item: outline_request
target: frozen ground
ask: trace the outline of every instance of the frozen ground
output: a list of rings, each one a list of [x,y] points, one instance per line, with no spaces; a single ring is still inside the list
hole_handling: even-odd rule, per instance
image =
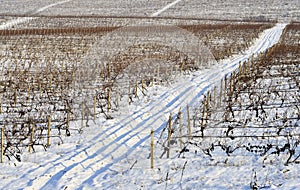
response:
[[[239,62],[246,60],[254,54],[264,51],[278,42],[284,28],[286,24],[277,24],[276,26],[263,32],[250,48],[242,54],[223,61],[209,69],[194,73],[177,81],[169,87],[163,87],[155,86],[149,90],[152,94],[142,99],[129,107],[125,107],[116,115],[115,119],[107,121],[99,117],[91,127],[85,128],[83,134],[66,137],[63,144],[58,145],[54,144],[45,153],[41,150],[31,154],[25,154],[22,162],[7,161],[0,166],[1,189],[140,189],[198,189],[202,188],[217,189],[249,189],[250,181],[256,181],[254,176],[257,171],[257,181],[263,181],[265,187],[274,188],[296,189],[299,185],[299,176],[298,172],[299,166],[291,167],[278,166],[259,170],[255,167],[256,160],[246,160],[237,156],[231,159],[229,163],[213,161],[199,158],[187,160],[173,156],[169,159],[156,159],[155,169],[150,171],[149,150],[149,131],[154,128],[156,138],[166,124],[169,113],[180,108],[193,103],[200,99],[205,92],[219,82],[226,74],[230,73],[238,67]],[[61,12],[72,14],[77,9],[83,12],[93,10],[98,13],[97,6],[93,6],[92,1],[85,1],[85,6],[80,6],[82,1],[71,1],[55,6],[47,7],[40,12],[47,14]],[[170,10],[175,13],[172,9],[194,1],[180,1],[172,6],[166,6],[166,2],[158,1],[150,1],[153,5],[151,9],[156,11],[143,12],[155,16],[166,14]],[[122,1],[119,11],[114,11],[121,14],[123,9],[127,15],[131,13],[128,9],[131,1]],[[137,10],[143,9],[148,10],[146,6],[137,2]],[[112,4],[108,3],[109,7],[114,10]],[[13,25],[1,25],[8,28]],[[277,179],[276,183],[269,183]],[[5,12],[2,6],[1,11]],[[72,6],[72,11],[68,8]]]

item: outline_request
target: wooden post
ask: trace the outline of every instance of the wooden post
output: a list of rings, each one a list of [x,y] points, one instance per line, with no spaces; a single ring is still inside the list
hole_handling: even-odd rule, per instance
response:
[[[145,89],[144,78],[143,76],[141,81],[142,85],[142,94],[146,94],[144,92]]]
[[[168,145],[167,158],[171,157],[170,156],[170,144],[172,129],[172,114],[170,114],[168,124]]]
[[[108,89],[107,103],[107,112],[109,112],[111,108],[111,91],[112,90]]]
[[[239,70],[238,74],[239,76],[238,77],[240,78],[242,74],[242,67],[240,62],[239,65]]]
[[[38,80],[38,86],[40,94],[41,96],[42,94],[42,88],[40,80]]]
[[[151,169],[155,168],[154,167],[154,132],[152,128],[151,133]]]
[[[35,129],[35,124],[33,124],[31,132],[30,141],[29,149],[29,153],[31,153],[32,152],[33,144]]]
[[[30,100],[30,93],[31,89],[29,84],[28,86],[27,93],[27,97],[28,103]]]
[[[4,161],[4,128],[1,128],[1,163],[5,162]]]
[[[2,114],[2,98],[0,98],[0,114]]]
[[[204,125],[204,119],[205,113],[206,109],[205,111],[206,105],[206,98],[204,98],[203,103],[202,117],[201,120],[201,127],[205,126]]]
[[[93,108],[94,112],[93,115],[95,121],[96,118],[96,105],[97,101],[96,94],[93,98]]]
[[[160,82],[159,76],[160,78],[160,66],[158,66],[157,71],[157,82],[158,86],[160,83],[159,80]]]
[[[136,80],[135,89],[135,97],[138,97],[138,82]]]
[[[128,84],[128,102],[129,106],[131,102],[130,96],[131,98],[131,92],[130,89],[131,91],[130,86],[131,85],[129,81]]]
[[[152,83],[151,87],[154,86],[154,76],[152,76]]]
[[[70,115],[70,110],[67,110],[67,116],[66,127],[66,131],[70,130],[69,129]]]
[[[187,107],[187,118],[188,122],[187,120],[188,130],[188,139],[191,140],[191,132],[190,117],[190,112],[188,104]]]
[[[182,148],[182,116],[181,107],[178,114],[179,122],[179,129],[180,137],[179,141],[180,145],[180,151]]]
[[[14,105],[16,108],[17,98],[17,93],[15,88],[14,93]]]
[[[51,73],[50,78],[50,91],[52,91],[52,83],[53,77]]]
[[[233,92],[233,83],[235,72],[235,70],[232,75],[231,73],[230,84],[230,94],[228,95],[232,96]]]
[[[47,146],[48,148],[51,144],[50,143],[50,138],[51,124],[51,115],[49,115],[47,119],[48,119],[47,124],[48,129],[47,134]]]
[[[116,107],[119,108],[120,100],[121,99],[120,96],[119,88],[117,88],[116,91]]]
[[[224,101],[226,102],[227,88],[227,78],[225,75],[224,82]]]
[[[85,106],[83,102],[82,103],[81,116],[81,128],[85,127],[84,126],[84,114],[85,116],[84,110]]]
[[[243,75],[246,75],[246,61],[244,61],[243,64]]]
[[[222,101],[223,93],[222,95],[223,91],[222,93],[223,85],[223,79],[221,79],[220,91],[219,100],[219,104],[220,108],[222,105]]]
[[[208,91],[206,101],[206,111],[208,111],[210,107],[211,97],[211,93],[212,92]]]
[[[214,86],[214,93],[213,98],[214,96],[213,101],[213,110],[217,109],[216,108],[216,86]]]

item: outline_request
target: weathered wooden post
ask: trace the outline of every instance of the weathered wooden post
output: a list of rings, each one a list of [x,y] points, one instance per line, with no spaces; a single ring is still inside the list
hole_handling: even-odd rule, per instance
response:
[[[168,124],[168,145],[167,158],[171,157],[170,156],[170,145],[172,144],[170,144],[172,129],[172,114],[170,113]]]
[[[1,128],[1,163],[5,162],[4,161],[4,128]]]
[[[15,88],[14,93],[14,105],[16,108],[17,98],[17,93]]]
[[[85,110],[85,106],[83,102],[82,101],[81,112],[81,128],[85,127],[84,126],[84,122]]]
[[[52,90],[52,83],[53,77],[51,73],[50,78],[50,93]]]
[[[151,169],[155,168],[154,167],[154,132],[152,128],[151,133]]]
[[[30,98],[31,94],[30,92],[31,90],[30,85],[28,85],[27,94],[27,98],[28,102],[30,102]]]
[[[138,97],[138,82],[136,80],[135,89],[135,97]]]
[[[67,116],[66,127],[66,133],[68,133],[70,124],[70,111],[68,108],[67,112]]]
[[[111,91],[112,90],[108,89],[107,103],[107,112],[109,112],[111,108]]]
[[[220,91],[219,100],[219,104],[220,108],[222,105],[222,101],[223,93],[222,95],[223,91],[222,93],[223,85],[223,79],[221,79]]]
[[[188,129],[188,139],[191,140],[191,131],[190,116],[190,112],[188,104],[187,107],[187,121],[188,119],[187,123],[188,127],[187,125]]]
[[[246,68],[247,64],[246,66],[246,61],[244,61],[243,64],[243,75],[246,75]]]
[[[179,141],[180,145],[180,149],[182,149],[182,116],[181,107],[178,114],[179,124],[179,133],[180,137]]]
[[[204,97],[203,102],[203,107],[202,114],[201,123],[201,127],[205,126],[204,125],[204,120],[206,108],[206,97]]]
[[[49,115],[47,119],[48,120],[47,123],[47,129],[48,127],[47,134],[47,146],[48,148],[51,144],[50,143],[50,139],[51,125],[51,115]]]
[[[141,80],[142,86],[142,92],[143,96],[145,94],[144,90],[145,92],[145,85],[144,78],[143,76]]]
[[[0,98],[0,114],[2,114],[2,98]]]
[[[30,141],[29,149],[29,153],[31,153],[32,152],[33,144],[35,129],[35,124],[33,124],[31,132]]]
[[[213,98],[214,96],[213,101],[213,110],[217,109],[216,108],[216,92],[217,94],[216,89],[217,91],[216,86],[214,86],[214,93]]]
[[[233,94],[233,82],[235,75],[235,70],[232,75],[231,73],[230,86],[230,96],[234,95]]]

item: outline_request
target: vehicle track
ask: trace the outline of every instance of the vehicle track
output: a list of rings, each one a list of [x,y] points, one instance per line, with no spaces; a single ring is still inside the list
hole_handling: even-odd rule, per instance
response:
[[[5,185],[9,189],[17,187],[22,188],[28,188],[53,189],[62,188],[67,185],[70,189],[78,187],[82,189],[93,185],[93,180],[130,154],[139,146],[149,139],[149,135],[144,131],[154,128],[157,133],[165,127],[169,113],[180,108],[197,101],[208,89],[213,87],[222,78],[236,69],[239,63],[249,58],[254,54],[264,51],[273,45],[278,42],[285,25],[278,25],[273,28],[267,30],[254,46],[255,47],[246,52],[246,55],[237,57],[233,60],[214,66],[210,69],[207,75],[198,75],[190,80],[188,80],[173,87],[161,95],[155,100],[151,101],[143,107],[138,110],[132,115],[127,116],[112,126],[104,130],[84,145],[78,147],[74,153],[74,150],[66,152],[64,157],[54,159],[50,159],[45,163],[36,168],[31,169],[19,178],[27,178],[28,182],[25,184],[20,183],[20,180],[16,180]],[[156,16],[162,12],[152,14]],[[181,2],[177,0],[173,2]],[[168,10],[164,8],[160,10]],[[18,22],[13,23],[18,25]],[[173,118],[177,117],[174,114]]]
[[[75,154],[56,160],[51,168],[51,162],[40,169],[49,168],[43,172],[39,170],[34,172],[43,176],[48,175],[53,176],[49,179],[32,179],[28,186],[36,187],[43,184],[42,189],[50,189],[56,187],[62,188],[67,184],[69,188],[81,187],[82,188],[92,186],[94,179],[105,172],[112,166],[120,161],[130,154],[139,146],[145,142],[150,136],[145,133],[145,129],[149,130],[153,127],[157,133],[165,127],[169,113],[193,102],[196,102],[208,89],[213,87],[223,77],[231,73],[237,68],[239,63],[251,58],[252,54],[256,54],[265,50],[277,42],[285,25],[278,25],[273,28],[267,30],[258,42],[244,55],[222,64],[214,66],[210,69],[207,75],[199,75],[191,79],[172,88],[159,97],[156,101],[152,101],[136,112],[133,116],[129,116],[112,126],[93,138],[88,144],[88,146],[80,147]],[[147,116],[141,119],[146,114]],[[173,118],[177,117],[174,114]]]

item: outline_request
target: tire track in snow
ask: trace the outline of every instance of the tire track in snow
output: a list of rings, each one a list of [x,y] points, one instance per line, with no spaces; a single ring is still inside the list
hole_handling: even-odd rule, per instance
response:
[[[190,88],[186,91],[191,97],[190,102],[196,101],[198,98],[206,92],[208,88],[212,87],[216,83],[224,76],[222,74],[220,77],[220,70],[216,70],[218,71],[214,72],[200,81],[196,86],[193,85],[194,88]],[[255,53],[263,52],[270,47],[278,42],[285,25],[277,25],[277,26],[269,30],[266,33],[263,38],[263,43],[260,43]],[[113,163],[110,163],[96,171],[93,175],[83,182],[83,186],[81,186],[81,190],[85,184],[92,185],[93,179],[108,169],[114,164],[125,158],[128,155],[137,147],[149,138],[149,134],[136,143],[129,150],[129,151],[115,159]],[[226,71],[226,74],[232,73],[236,69],[238,68],[240,62],[249,58],[252,56],[252,52],[243,57],[235,60],[236,61],[226,65],[226,68],[218,66],[225,69],[221,69],[221,71]],[[202,89],[196,95],[190,95],[192,90],[195,90],[202,85]],[[155,131],[161,130],[166,125],[167,121],[165,120],[157,126],[161,126]],[[154,124],[157,119],[152,117],[152,121],[153,121],[150,125]],[[174,109],[183,104],[179,103],[171,109]],[[132,136],[122,142],[124,143],[132,139]],[[184,96],[181,96],[181,102],[185,101],[184,100]],[[269,42],[266,46],[264,42],[267,40]],[[133,136],[140,134],[136,132]],[[117,150],[112,150],[111,153]],[[211,83],[208,83],[211,79]],[[175,118],[176,116],[172,117]]]
[[[160,15],[160,14],[173,6],[182,1],[183,0],[177,0],[167,5],[161,9],[151,15],[151,17],[155,17]]]
[[[0,26],[0,30],[5,30],[10,28],[16,25],[31,21],[32,20],[37,19],[33,17],[20,17],[22,18],[18,18],[10,20],[9,20],[1,25]],[[32,12],[29,16],[33,16],[46,10],[55,6],[70,2],[71,0],[65,0],[63,1],[62,1],[45,6],[36,10]]]
[[[76,163],[69,167],[64,170],[62,170],[56,174],[47,182],[43,188],[48,188],[57,187],[58,183],[57,182],[66,174],[77,165],[82,164],[87,161],[95,158],[96,161],[91,163],[86,167],[89,169],[98,162],[100,162],[104,160],[113,153],[114,153],[119,149],[118,146],[112,150],[108,149],[114,144],[119,141],[123,140],[119,145],[127,145],[134,137],[138,136],[141,140],[137,142],[130,142],[131,148],[127,149],[126,153],[114,159],[114,161],[102,167],[98,165],[97,167],[100,167],[95,173],[83,182],[83,184],[91,185],[94,177],[107,170],[111,166],[124,158],[133,151],[136,147],[144,142],[150,135],[141,135],[141,132],[144,131],[144,127],[155,125],[156,126],[160,126],[159,129],[165,125],[166,118],[165,113],[173,110],[177,108],[184,103],[190,103],[187,101],[193,100],[193,101],[200,97],[204,92],[221,78],[220,71],[226,74],[230,73],[238,67],[239,62],[250,58],[252,54],[248,54],[240,59],[236,59],[235,62],[227,64],[224,69],[224,66],[216,69],[214,68],[212,69],[214,72],[204,78],[199,77],[193,80],[198,82],[198,85],[190,84],[186,83],[187,87],[169,103],[166,105],[161,105],[162,109],[158,110],[155,114],[153,114],[149,117],[136,125],[133,129],[122,134],[114,141],[105,146],[100,148],[92,155],[87,158],[81,162]],[[281,36],[276,34],[281,34],[283,27],[279,27],[277,26],[264,35],[261,43],[257,46],[256,51],[263,51],[267,49],[271,44],[265,45],[265,42],[272,40],[273,44],[274,44],[280,39],[275,36]],[[75,179],[75,181],[82,180],[82,178],[76,179],[78,171],[74,171],[74,175],[69,176],[68,179]],[[194,95],[192,92],[196,91],[200,86],[202,90],[198,94]],[[111,151],[103,155],[102,153],[107,150]],[[172,90],[173,92],[180,89],[177,87]],[[85,169],[79,172],[84,173],[88,170]],[[121,125],[120,129],[126,127],[126,125]],[[164,117],[165,119],[159,121],[160,117]],[[275,30],[274,31],[278,30],[276,33],[271,31]],[[137,131],[135,130],[142,128],[141,130]],[[124,138],[129,135],[131,137]],[[171,96],[172,94],[168,95]]]
[[[131,143],[131,144],[135,144],[129,149],[127,149],[127,153],[121,156],[116,158],[113,162],[109,163],[104,167],[102,169],[98,169],[96,173],[88,178],[84,183],[91,184],[91,179],[101,173],[107,170],[111,166],[118,161],[123,159],[123,158],[134,150],[134,148],[141,144],[148,139],[149,135],[143,137],[143,135],[139,135],[142,130],[137,132],[136,131],[137,128],[133,128],[135,129],[127,132],[120,138],[117,140],[119,141],[131,133],[135,133],[128,138],[124,140],[121,144],[123,144],[129,141],[135,136],[141,136],[140,141]],[[57,163],[53,165],[52,169],[56,167],[61,166],[62,170],[52,177],[52,180],[49,180],[43,188],[49,188],[48,184],[57,184],[58,180],[67,172],[64,172],[72,169],[79,165],[83,165],[83,162],[72,164],[68,166],[62,166],[61,162],[66,163],[79,154],[83,151],[87,151],[90,147],[94,147],[91,145],[83,150],[82,149],[72,156],[65,160],[57,159]],[[129,118],[130,120],[124,124],[120,126],[112,132],[105,136],[107,137],[113,134],[124,127],[129,123],[144,115],[148,109],[150,110],[162,103],[159,100],[158,102],[154,104],[150,103],[145,107],[139,110],[143,113],[138,114],[138,111],[133,115],[137,115],[134,118],[130,116],[120,122],[121,123]],[[177,108],[181,105],[178,101],[179,99],[183,100],[185,95],[189,94],[192,89],[191,87],[187,90],[183,91],[183,93],[178,96],[173,98],[171,102],[167,104],[170,110]],[[179,90],[177,89],[181,89],[187,84],[182,84],[172,89],[171,93],[167,92],[160,96],[161,101],[168,97],[172,95],[172,92]],[[159,119],[162,114],[154,118],[153,115],[147,119],[147,121],[152,120],[151,126],[155,120]],[[166,123],[166,118],[163,118],[160,124],[162,124],[156,131],[164,127]],[[85,159],[85,161],[90,160],[94,158],[99,155],[94,153],[93,155]],[[98,162],[105,159],[110,153],[106,153],[104,157],[100,159],[96,159],[97,163]],[[205,90],[199,93],[194,97],[193,101],[203,94]],[[264,42],[269,39],[271,34],[266,35],[263,39]],[[207,77],[205,81],[211,80],[215,73]],[[144,121],[137,125],[143,126],[147,123]],[[26,185],[30,185],[34,184],[34,180],[33,180]],[[104,150],[110,146],[106,146],[106,148],[101,148],[100,151]],[[92,167],[93,163],[88,165],[88,168]],[[226,67],[233,67],[231,63]],[[156,113],[161,113],[161,111],[166,111],[167,107],[166,109],[162,110]],[[100,136],[96,136],[93,140],[96,140]],[[261,43],[260,48],[264,46],[264,43]],[[45,173],[51,172],[49,168]],[[176,103],[178,104],[176,106],[170,107]],[[238,59],[235,60],[237,66]],[[195,78],[190,81],[196,81]],[[212,85],[207,85],[206,90],[207,88]],[[101,140],[95,143],[103,141]],[[99,153],[99,149],[98,151],[95,153]],[[115,125],[116,128],[118,125]]]

